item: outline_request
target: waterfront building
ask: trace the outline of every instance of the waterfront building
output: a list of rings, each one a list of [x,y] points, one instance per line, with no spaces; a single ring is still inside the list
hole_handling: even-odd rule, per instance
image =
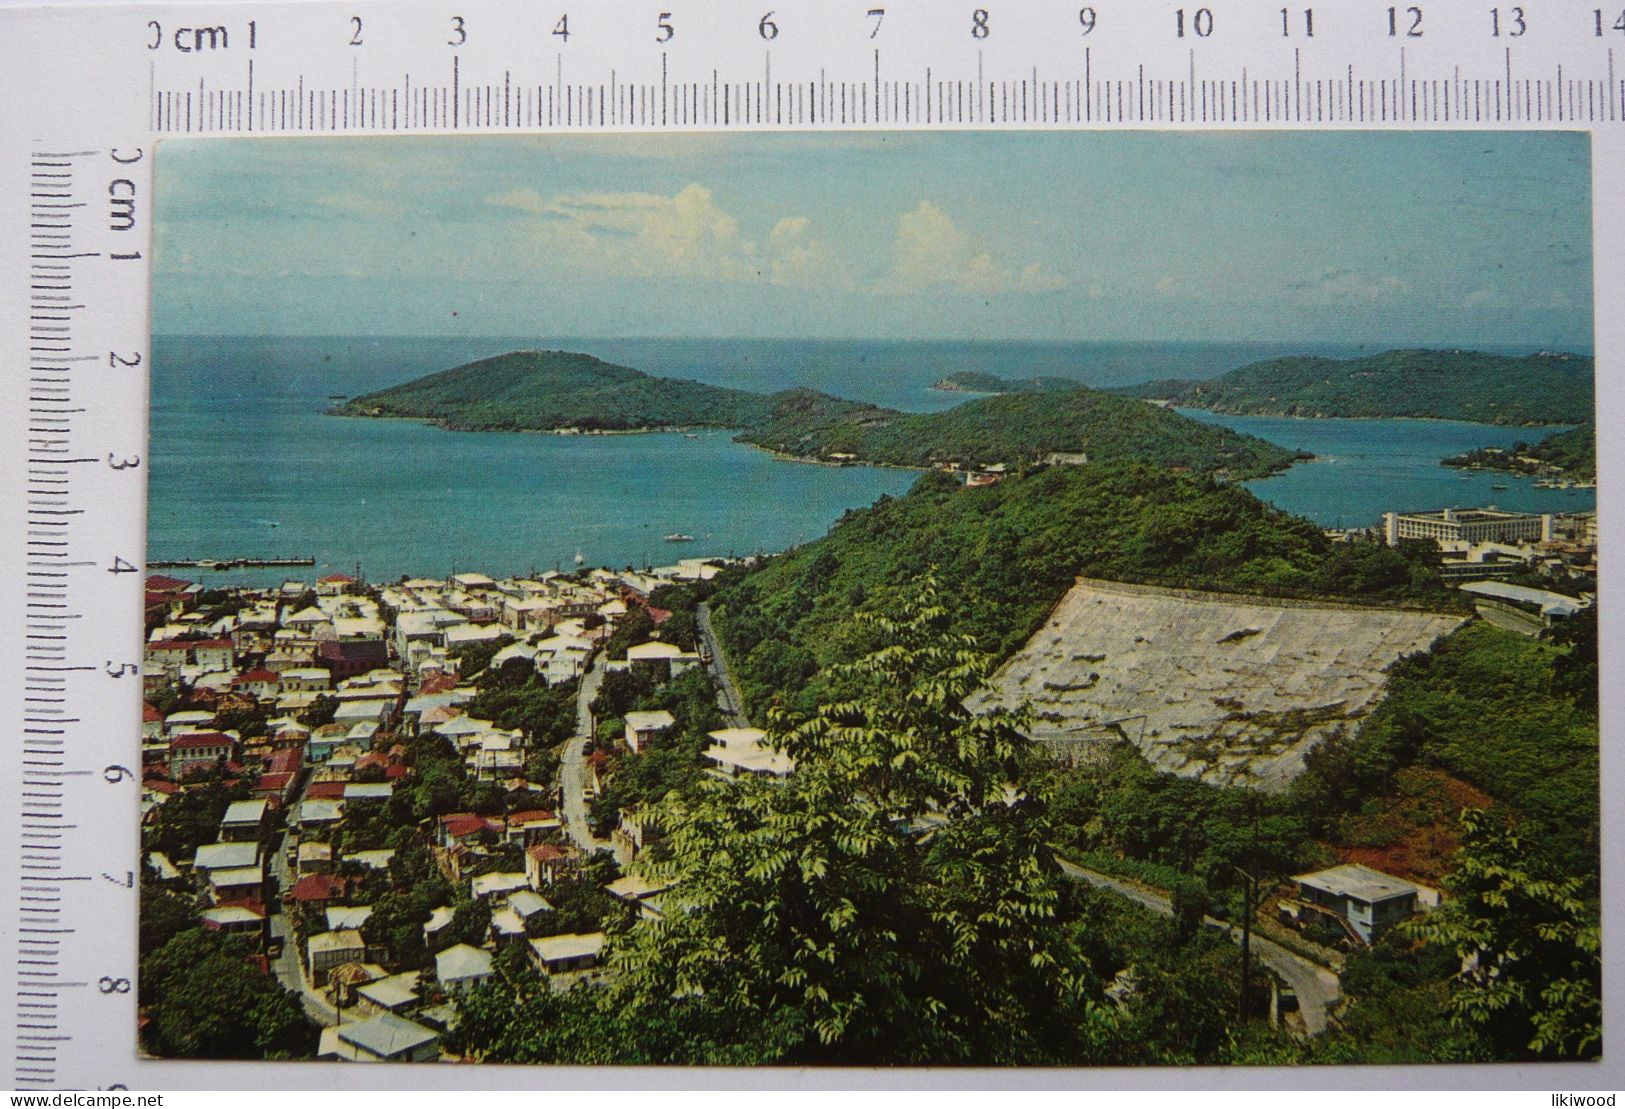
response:
[[[1392,547],[1406,539],[1431,539],[1441,544],[1532,543],[1550,540],[1552,536],[1553,517],[1500,510],[1489,506],[1482,509],[1443,509],[1431,512],[1406,513],[1390,512],[1384,514],[1384,533],[1386,542]]]

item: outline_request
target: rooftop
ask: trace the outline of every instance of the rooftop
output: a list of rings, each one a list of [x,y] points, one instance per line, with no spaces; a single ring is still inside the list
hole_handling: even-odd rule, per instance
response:
[[[1341,896],[1348,896],[1373,904],[1402,896],[1420,893],[1422,888],[1405,880],[1357,863],[1349,863],[1311,873],[1294,876],[1292,881]]]

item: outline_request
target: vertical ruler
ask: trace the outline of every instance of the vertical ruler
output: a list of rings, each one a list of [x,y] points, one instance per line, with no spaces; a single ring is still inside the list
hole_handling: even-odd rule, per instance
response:
[[[110,1042],[132,1045],[135,1014],[135,902],[140,877],[133,815],[141,771],[131,741],[139,702],[141,550],[129,540],[138,535],[145,480],[145,291],[147,150],[37,146],[25,156],[29,206],[9,216],[26,222],[26,391],[23,456],[15,471],[24,475],[22,572],[8,583],[21,614],[20,703],[15,820],[19,846],[13,883],[13,1084],[20,1089],[64,1084],[118,1086],[134,1060],[97,1049],[96,1038],[77,1033],[107,1022],[130,1030]]]

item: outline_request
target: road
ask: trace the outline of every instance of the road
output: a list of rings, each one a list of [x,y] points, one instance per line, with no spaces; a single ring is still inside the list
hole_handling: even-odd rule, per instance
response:
[[[709,609],[707,603],[701,602],[696,607],[696,628],[707,662],[707,667],[718,690],[718,704],[727,718],[728,725],[732,727],[749,727],[743,708],[743,702],[711,625]]]
[[[1306,1031],[1311,1035],[1319,1035],[1327,1029],[1327,1013],[1341,998],[1340,980],[1334,972],[1299,955],[1255,932],[1251,938],[1251,949],[1261,962],[1279,975],[1295,993]],[[1103,888],[1110,889],[1160,914],[1172,916],[1171,901],[1166,897],[1096,871],[1090,870],[1064,860],[1058,860],[1063,871],[1070,877]],[[1226,931],[1239,946],[1241,938],[1240,927],[1207,915],[1203,920],[1206,926]]]
[[[566,742],[561,759],[559,775],[563,802],[564,827],[571,840],[586,851],[609,850],[623,867],[630,861],[623,847],[607,839],[597,839],[592,835],[587,818],[587,807],[584,794],[590,780],[584,746],[593,739],[593,721],[590,705],[597,696],[604,675],[603,656],[592,657],[581,677],[577,705],[577,734]]]
[[[272,936],[284,939],[281,953],[271,965],[282,986],[300,995],[305,1011],[319,1026],[328,1027],[338,1022],[338,1012],[304,977],[297,938],[286,915],[280,909],[269,916]],[[286,858],[290,833],[285,830],[275,842],[270,863],[270,873],[276,879],[279,907],[281,897],[290,890],[296,878]],[[303,800],[304,787],[302,783],[293,803]]]

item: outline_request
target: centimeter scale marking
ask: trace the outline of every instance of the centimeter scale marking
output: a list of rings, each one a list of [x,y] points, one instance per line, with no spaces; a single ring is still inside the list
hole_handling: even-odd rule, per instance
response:
[[[69,611],[70,526],[83,509],[72,507],[73,468],[92,460],[72,456],[72,416],[84,410],[73,405],[73,365],[89,357],[73,353],[74,316],[86,306],[75,301],[75,268],[98,253],[73,250],[74,215],[86,202],[75,200],[75,170],[93,151],[34,154],[30,174],[29,359],[23,725],[16,964],[14,1080],[18,1087],[48,1085],[55,1080],[58,1045],[68,1038],[61,1030],[63,991],[85,986],[62,979],[62,939],[76,930],[63,919],[63,886],[86,877],[64,873],[65,779],[77,772],[67,769],[66,737],[76,718],[70,715],[69,675],[89,667],[68,662],[68,627],[79,615]]]
[[[1193,49],[1182,74],[1159,74],[1141,61],[1124,76],[1099,76],[1093,48],[1085,47],[1074,73],[1047,76],[1035,65],[1021,78],[986,79],[980,57],[975,75],[947,76],[929,64],[907,78],[885,76],[879,49],[873,50],[873,75],[865,80],[830,80],[824,71],[804,81],[773,80],[768,58],[762,79],[729,80],[715,67],[706,80],[671,81],[668,54],[661,53],[658,82],[625,81],[614,68],[593,80],[565,81],[561,53],[550,81],[505,68],[489,81],[469,83],[455,54],[444,72],[430,82],[403,72],[398,85],[323,84],[300,75],[291,85],[257,86],[252,59],[237,82],[201,77],[183,86],[159,87],[156,61],[150,64],[149,127],[160,134],[334,133],[368,131],[656,128],[755,129],[770,127],[1217,124],[1242,125],[1335,124],[1599,124],[1625,120],[1625,78],[1616,76],[1614,50],[1607,49],[1603,74],[1579,76],[1559,62],[1535,72],[1520,72],[1508,47],[1495,71],[1465,73],[1459,63],[1432,77],[1410,75],[1403,46],[1390,73],[1367,76],[1348,63],[1337,76],[1304,77],[1301,49],[1293,49],[1290,68],[1261,76],[1244,65],[1220,77],[1200,73]]]

